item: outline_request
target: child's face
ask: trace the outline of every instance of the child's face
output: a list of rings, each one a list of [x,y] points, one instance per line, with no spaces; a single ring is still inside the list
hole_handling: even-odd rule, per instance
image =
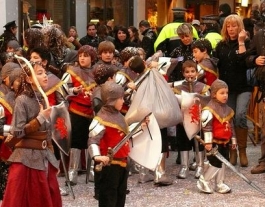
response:
[[[39,54],[35,52],[32,52],[30,56],[30,61],[33,62],[37,63],[38,62],[43,63],[41,64],[45,67],[47,64],[47,60],[43,61]]]
[[[197,76],[197,73],[196,68],[192,67],[186,67],[183,72],[183,75],[186,80],[191,82],[195,80]]]
[[[141,58],[141,59],[145,60],[145,55],[143,51],[139,50],[138,49],[138,53]]]
[[[6,51],[7,53],[10,52],[14,52],[14,48],[9,46],[8,45]]]
[[[215,96],[218,101],[222,103],[227,103],[228,99],[228,88],[222,88],[217,91]]]
[[[41,65],[37,64],[35,64],[34,67],[34,71],[37,79],[40,85],[43,89],[46,89],[48,85],[48,77],[46,71]],[[33,85],[33,86],[37,87],[36,86],[34,82],[32,77],[30,75],[29,79],[30,81]]]
[[[121,110],[123,105],[124,101],[123,97],[120,98],[116,100],[118,101],[116,101],[114,106],[116,110],[117,109],[119,112]]]
[[[198,48],[194,48],[193,51],[193,56],[197,62],[201,62],[205,57],[207,53],[205,52],[207,51],[203,51],[203,52],[199,49]]]
[[[112,61],[114,57],[114,53],[109,51],[103,51],[101,55],[101,60],[105,62],[111,62]]]
[[[78,56],[80,66],[86,68],[91,67],[91,56],[85,53],[83,53],[79,54],[79,58]]]

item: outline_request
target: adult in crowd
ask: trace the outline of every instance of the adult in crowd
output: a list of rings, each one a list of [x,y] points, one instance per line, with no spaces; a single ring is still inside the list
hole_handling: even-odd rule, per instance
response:
[[[137,44],[133,42],[130,41],[130,36],[127,28],[123,26],[120,26],[116,28],[114,32],[115,36],[114,45],[115,45],[115,49],[119,51],[120,52],[127,47],[137,47]]]
[[[227,3],[222,3],[224,4],[220,4],[219,7],[219,22],[221,26],[222,29],[224,21],[224,20],[227,16],[231,14],[231,8],[229,4]]]
[[[22,3],[23,1],[23,24],[22,22],[23,26],[23,31],[24,31],[29,28],[31,27],[30,17],[29,14],[29,10],[31,6],[31,4],[27,1],[23,0]]]
[[[171,53],[176,47],[178,44],[179,39],[178,35],[177,30],[178,27],[185,22],[185,18],[186,10],[185,8],[175,8],[173,9],[174,13],[174,17],[173,22],[166,25],[165,25],[159,33],[159,34],[154,44],[154,47],[155,51],[161,50],[167,58],[168,57],[169,57]],[[193,31],[192,34],[195,39],[198,39],[198,36],[195,28],[193,26],[192,29]]]
[[[14,40],[18,41],[16,37],[17,31],[17,26],[15,21],[11,21],[11,22],[6,23],[6,25],[4,25],[5,30],[3,34],[0,37],[0,53],[5,52],[7,48],[6,49],[7,45],[7,44],[10,40]]]
[[[76,27],[75,26],[71,26],[68,31],[68,35],[67,39],[68,45],[71,49],[77,50],[82,46],[79,42],[79,39]]]
[[[201,28],[200,21],[196,19],[194,19],[191,23],[193,27],[195,27],[196,30],[199,37],[200,37],[201,32]]]
[[[105,40],[109,41],[114,42],[114,37],[113,37],[109,35],[109,31],[106,25],[99,25],[97,28],[97,34],[99,38],[99,42],[105,41]]]
[[[262,21],[265,21],[265,1],[264,0],[260,2],[260,5],[259,10]]]
[[[252,91],[252,86],[248,85],[247,81],[246,72],[248,68],[245,61],[248,55],[247,48],[249,48],[250,42],[245,32],[243,22],[240,16],[233,14],[226,17],[221,31],[222,39],[217,45],[216,50],[216,56],[219,60],[218,64],[219,72],[219,78],[227,83],[229,88],[229,92],[228,105],[234,110],[235,114],[234,122],[235,130],[238,146],[240,164],[243,168],[248,166],[248,161],[246,152],[248,131],[247,122],[246,116]],[[237,165],[237,149],[230,148],[230,161],[233,165]]]
[[[207,39],[211,42],[211,44],[213,51],[214,51],[217,44],[222,38],[222,37],[220,34],[220,26],[218,22],[219,18],[217,15],[207,15],[202,17],[202,23],[201,23],[203,30],[201,34],[201,37]]]
[[[130,26],[129,25],[128,30],[130,36],[130,40],[131,42],[135,42],[138,46],[141,46],[141,41],[139,36],[139,32],[137,28],[133,26]]]
[[[187,60],[192,60],[193,58],[193,52],[191,48],[191,45],[193,41],[193,29],[191,24],[189,23],[182,23],[177,29],[177,33],[179,38],[178,41],[174,41],[176,46],[169,56],[172,58],[178,58],[178,63],[174,70],[173,70],[169,76],[169,82],[179,81],[184,79],[182,72],[182,63],[186,61]]]
[[[251,51],[251,55],[247,58],[247,63],[250,69],[256,67],[256,77],[258,82],[259,88],[259,97],[258,101],[261,107],[261,114],[260,112],[261,117],[260,118],[262,123],[261,132],[261,141],[260,145],[261,149],[261,156],[258,161],[258,165],[257,165],[251,169],[251,173],[254,174],[258,174],[265,173],[265,119],[264,112],[265,98],[264,100],[265,94],[264,88],[265,82],[264,73],[261,71],[264,71],[265,64],[264,43],[264,38],[265,32],[264,27],[263,25],[263,29],[257,30],[255,32],[250,51]]]
[[[141,46],[144,50],[146,54],[146,59],[150,57],[154,54],[154,44],[156,40],[157,36],[157,35],[152,29],[149,22],[146,20],[141,20],[139,24],[139,29],[141,33],[143,36],[142,43],[141,41]]]
[[[89,23],[87,26],[87,35],[81,38],[79,42],[80,42],[81,45],[89,45],[95,48],[97,48],[99,43],[99,37],[97,36],[97,32],[96,25],[92,23]]]

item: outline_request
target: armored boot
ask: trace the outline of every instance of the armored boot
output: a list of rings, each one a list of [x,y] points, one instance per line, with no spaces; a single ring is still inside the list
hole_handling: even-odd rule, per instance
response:
[[[129,165],[129,175],[136,174],[138,174],[139,173],[140,165],[136,163],[132,160],[130,158]]]
[[[139,173],[139,178],[138,182],[140,183],[144,183],[149,182],[154,180],[154,176],[150,174],[149,169],[146,168],[142,166],[140,166]]]
[[[94,182],[94,175],[95,177],[94,168],[94,160],[92,160],[91,163],[89,171],[89,180],[90,182]]]
[[[76,148],[71,148],[70,153],[69,167],[69,171],[68,171],[70,183],[71,185],[75,185],[77,184],[78,170],[80,160],[81,150]]]
[[[196,158],[196,152],[194,152],[194,157],[193,161],[189,166],[189,170],[191,171],[195,171],[197,167]]]
[[[203,173],[204,167],[204,151],[198,151],[200,152],[196,153],[196,165],[197,167],[195,171],[195,178],[198,179],[199,179],[200,175]]]
[[[208,168],[204,173],[204,175],[201,175],[198,181],[197,182],[197,186],[199,189],[201,191],[205,193],[209,193],[209,194],[213,193],[213,190],[211,186],[210,181],[215,175],[216,177],[216,174],[219,170],[220,169],[211,165],[210,164]]]
[[[68,191],[65,186],[63,189],[62,187],[59,187],[60,193],[61,196],[65,196],[69,195]]]
[[[239,155],[240,163],[241,167],[247,167],[248,165],[248,161],[246,153],[247,143],[247,141],[248,129],[246,129],[238,127],[239,128],[235,128],[237,141],[238,145]]]
[[[180,179],[186,179],[189,172],[189,151],[180,151],[181,157],[181,168],[179,172],[177,177]]]
[[[224,183],[225,170],[225,166],[226,165],[222,164],[222,168],[218,171],[216,176],[215,178],[215,182],[216,186],[215,187],[215,191],[222,194],[229,193],[231,192],[231,188]]]
[[[166,153],[161,153],[158,164],[155,170],[155,175],[154,184],[156,185],[165,186],[170,185],[172,184],[172,180],[171,180],[166,176],[165,171],[165,165],[166,157]]]

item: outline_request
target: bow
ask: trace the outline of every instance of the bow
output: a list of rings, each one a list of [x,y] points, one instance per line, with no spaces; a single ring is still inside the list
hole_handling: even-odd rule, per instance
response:
[[[50,105],[49,104],[48,97],[47,96],[41,87],[38,81],[33,68],[29,61],[25,58],[17,55],[15,53],[14,57],[19,60],[22,60],[28,67],[30,69],[32,78],[38,90],[41,94],[43,97],[47,108],[49,108]],[[23,67],[20,61],[18,61],[18,62],[22,69]]]

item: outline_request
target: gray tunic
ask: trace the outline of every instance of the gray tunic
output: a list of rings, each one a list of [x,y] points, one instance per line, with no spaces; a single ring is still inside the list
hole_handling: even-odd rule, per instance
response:
[[[24,132],[25,125],[33,119],[37,118],[41,126],[39,130],[42,131],[48,131],[48,140],[51,140],[50,122],[47,122],[43,116],[39,115],[40,108],[38,102],[35,97],[31,98],[25,95],[19,95],[16,99],[12,120],[11,127],[12,127],[11,132],[14,137],[23,139],[25,135],[25,130]],[[10,162],[16,162],[21,163],[27,167],[39,170],[47,170],[48,162],[50,162],[54,167],[58,168],[59,163],[56,159],[53,153],[50,149],[46,148],[45,150],[27,149],[23,148],[16,148],[8,160]],[[40,94],[37,95],[40,97]]]

